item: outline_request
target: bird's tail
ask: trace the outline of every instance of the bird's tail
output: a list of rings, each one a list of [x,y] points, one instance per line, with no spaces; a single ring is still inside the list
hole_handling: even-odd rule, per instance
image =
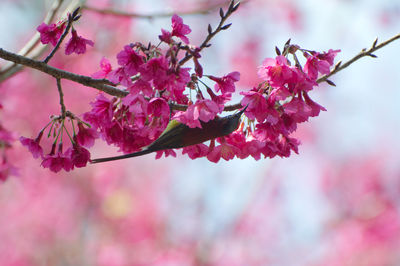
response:
[[[132,153],[122,155],[118,156],[112,157],[99,158],[91,160],[91,162],[92,164],[104,162],[118,160],[128,158],[135,157],[147,154],[153,152],[153,151],[148,149],[144,149],[144,150]]]

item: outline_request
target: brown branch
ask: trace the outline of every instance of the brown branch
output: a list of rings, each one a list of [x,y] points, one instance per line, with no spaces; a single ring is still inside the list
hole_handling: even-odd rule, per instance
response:
[[[115,87],[113,83],[105,79],[94,79],[90,77],[73,73],[50,66],[43,62],[25,57],[5,50],[0,47],[0,58],[35,69],[48,74],[56,78],[61,79],[65,79],[73,81],[81,84],[86,86],[95,88],[108,94],[113,96],[122,97],[127,96],[128,92],[119,89]]]
[[[377,44],[378,39],[376,38],[374,42],[370,48],[368,50],[364,48],[361,52],[346,62],[342,64],[341,60],[336,64],[334,68],[330,73],[323,76],[317,80],[317,84],[328,80],[328,78],[340,71],[346,68],[355,62],[363,57],[368,56],[375,58],[378,57],[372,53],[376,51],[381,48],[398,39],[400,39],[400,34],[397,34],[391,38],[379,44]]]
[[[202,9],[197,9],[188,11],[184,11],[180,12],[181,11],[167,12],[163,12],[151,14],[145,15],[147,14],[143,14],[132,12],[128,12],[120,10],[108,9],[102,9],[91,6],[85,5],[82,7],[85,11],[86,10],[99,13],[105,15],[112,15],[116,16],[129,17],[143,19],[151,19],[165,17],[170,17],[174,15],[176,13],[183,16],[184,15],[188,15],[207,14],[217,9],[222,6],[226,5],[231,1],[226,1],[218,3],[209,6]]]

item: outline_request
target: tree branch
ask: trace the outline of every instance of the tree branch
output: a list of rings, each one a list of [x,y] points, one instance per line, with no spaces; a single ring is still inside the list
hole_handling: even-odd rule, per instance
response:
[[[397,34],[391,38],[379,44],[377,44],[378,38],[376,38],[374,42],[370,48],[368,50],[365,48],[358,54],[346,62],[342,64],[342,61],[340,61],[336,64],[334,68],[330,73],[325,75],[321,77],[317,80],[317,84],[328,80],[328,78],[340,71],[346,68],[358,60],[363,57],[368,56],[375,58],[378,57],[372,53],[376,51],[381,48],[398,39],[400,39],[400,34]]]
[[[56,78],[57,86],[59,94],[61,110],[61,114],[62,118],[65,118],[66,116],[66,108],[64,102],[64,95],[62,89],[61,82],[60,78]]]
[[[113,83],[105,79],[94,79],[90,77],[73,73],[50,66],[43,62],[25,57],[5,50],[0,47],[0,58],[35,69],[48,74],[56,78],[70,80],[81,84],[86,86],[95,88],[108,94],[113,96],[122,97],[127,96],[128,92],[119,89],[115,87]]]

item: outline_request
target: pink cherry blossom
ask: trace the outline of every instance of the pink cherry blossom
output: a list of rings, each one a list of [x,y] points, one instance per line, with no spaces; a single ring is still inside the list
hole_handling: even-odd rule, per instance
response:
[[[327,74],[330,72],[330,66],[329,62],[324,60],[320,60],[318,57],[318,53],[316,54],[308,57],[306,62],[304,66],[304,71],[311,79],[316,80],[318,77],[318,73]]]
[[[72,29],[72,36],[66,45],[65,52],[66,55],[69,55],[73,53],[80,54],[82,54],[86,52],[86,45],[94,46],[94,42],[90,40],[86,39],[81,36],[78,36],[76,30],[74,29]]]
[[[193,104],[189,106],[185,112],[180,111],[176,112],[173,118],[174,119],[192,128],[197,127],[201,127],[200,121],[207,122],[215,118],[216,114],[220,111],[218,105],[214,102],[210,100],[206,99],[204,100],[200,100]]]
[[[280,55],[275,58],[276,59],[271,58],[267,58],[263,61],[261,66],[259,67],[258,74],[260,78],[268,82],[271,86],[276,87],[282,87],[285,83],[292,82],[296,78],[295,73],[289,65],[288,60],[284,56]]]
[[[216,163],[222,158],[227,161],[232,159],[236,156],[234,155],[240,154],[240,149],[232,145],[225,142],[224,142],[219,145],[215,147],[208,154],[206,158],[212,162]]]
[[[79,168],[84,167],[86,166],[90,159],[90,154],[88,150],[83,147],[79,145],[75,144],[66,151],[66,154],[70,159],[73,165],[74,166]]]
[[[243,106],[247,106],[247,108],[245,112],[246,116],[250,119],[256,119],[260,122],[262,122],[266,119],[268,115],[268,111],[269,107],[266,99],[264,95],[256,89],[255,88],[250,91],[244,92],[239,93],[244,96],[241,102],[242,107]]]
[[[108,74],[112,71],[112,67],[110,61],[104,57],[103,56],[100,62],[100,66],[101,70],[92,74],[92,77],[98,79],[107,78]]]
[[[230,94],[234,92],[235,92],[235,87],[234,83],[240,80],[240,73],[238,72],[232,72],[227,75],[226,75],[221,78],[216,77],[212,76],[209,76],[209,78],[216,82],[215,86],[214,88],[216,92],[220,91],[224,94]]]
[[[160,117],[169,117],[170,113],[170,109],[168,103],[162,98],[152,98],[149,102],[147,112],[153,116]]]
[[[190,159],[194,159],[206,156],[208,154],[209,150],[208,146],[204,144],[196,144],[198,145],[193,145],[186,147],[185,146],[182,150],[182,154],[188,154],[188,155]]]
[[[301,99],[297,97],[293,97],[291,101],[283,105],[284,112],[288,115],[294,120],[298,123],[306,122],[311,115],[312,108],[308,105]]]
[[[218,104],[210,100],[206,99],[204,100],[199,100],[194,104],[189,106],[186,112],[187,114],[188,119],[195,120],[200,120],[204,122],[207,122],[215,118],[216,114],[219,113],[219,109]]]
[[[136,116],[146,116],[147,114],[148,101],[145,99],[143,95],[139,94],[128,94],[128,96],[127,96],[122,99],[122,103],[127,106],[129,107],[129,111],[133,113]]]
[[[150,59],[150,60],[140,66],[140,68],[141,78],[146,81],[149,81],[155,79],[165,79],[167,75],[168,65],[168,61],[164,56],[160,56],[160,57]]]
[[[161,155],[165,155],[165,157],[172,156],[172,157],[176,157],[176,153],[173,149],[169,149],[167,150],[158,151],[157,150],[155,159],[159,159],[163,156]]]
[[[95,129],[86,127],[85,128],[84,124],[79,122],[78,125],[79,130],[76,136],[77,143],[81,145],[82,146],[89,148],[93,146],[94,144],[95,138],[96,140],[99,136],[98,132]]]
[[[160,40],[166,43],[170,44],[172,41],[172,37],[171,32],[167,31],[168,30],[161,29],[162,33],[162,34],[158,36]]]
[[[111,71],[108,76],[110,81],[116,84],[120,84],[124,86],[128,87],[132,85],[132,81],[130,77],[125,71],[124,67],[120,67],[116,69]]]
[[[328,50],[330,51],[322,53],[318,53],[317,57],[321,60],[324,60],[328,62],[330,66],[332,66],[334,62],[334,59],[336,56],[341,50],[340,49],[336,50],[330,49]]]
[[[66,25],[65,22],[60,22],[56,25],[57,24],[52,24],[48,25],[44,23],[43,23],[37,27],[37,31],[40,33],[40,37],[41,43],[45,44],[50,43],[54,46],[56,45],[62,34],[64,30]]]
[[[306,103],[311,109],[310,116],[314,117],[319,115],[320,111],[326,111],[326,109],[322,106],[311,100],[307,93],[303,93],[304,98]]]
[[[113,107],[113,101],[105,97],[103,93],[101,93],[96,97],[95,101],[91,102],[92,110],[89,112],[84,113],[83,118],[93,126],[97,128],[98,127],[102,127],[106,125],[111,122],[113,115],[114,112]]]
[[[57,173],[63,169],[68,172],[74,168],[74,166],[69,156],[59,151],[57,154],[51,154],[45,155],[41,164],[41,166],[45,168],[49,168],[52,171]]]
[[[19,139],[22,145],[27,147],[32,154],[32,155],[35,159],[41,157],[43,157],[43,150],[39,143],[40,139],[41,138],[38,138],[35,140],[21,136],[20,139]]]
[[[189,26],[185,24],[183,24],[183,19],[177,15],[175,14],[174,14],[171,19],[172,23],[172,30],[171,35],[180,38],[185,44],[189,44],[189,41],[187,37],[185,36],[188,35],[191,31],[191,30]]]
[[[128,87],[130,94],[134,94],[143,93],[143,95],[151,97],[152,95],[153,97],[153,88],[150,83],[141,79],[136,80],[138,81],[133,82],[133,84],[132,85]]]
[[[144,63],[143,57],[136,52],[131,45],[126,45],[122,51],[117,54],[118,64],[123,67],[123,68],[125,72],[128,76],[132,76],[138,73],[141,65]]]

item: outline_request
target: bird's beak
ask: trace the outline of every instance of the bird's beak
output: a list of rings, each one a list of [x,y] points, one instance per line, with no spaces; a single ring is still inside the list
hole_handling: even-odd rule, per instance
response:
[[[248,103],[241,111],[240,110],[238,114],[240,114],[240,115],[244,113],[248,106]]]

